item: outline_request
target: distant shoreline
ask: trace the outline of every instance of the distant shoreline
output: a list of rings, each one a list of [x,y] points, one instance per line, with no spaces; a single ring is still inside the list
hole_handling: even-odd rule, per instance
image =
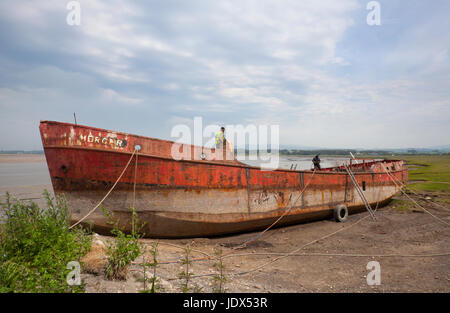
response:
[[[0,164],[3,163],[36,163],[45,162],[45,155],[43,154],[30,154],[32,153],[23,154],[17,153],[19,154],[12,154],[0,153]]]
[[[1,152],[0,150],[0,155],[8,155],[25,154],[44,154],[44,150],[2,150]]]

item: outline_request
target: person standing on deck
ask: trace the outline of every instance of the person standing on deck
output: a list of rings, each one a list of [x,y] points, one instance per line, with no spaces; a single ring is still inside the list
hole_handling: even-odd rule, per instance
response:
[[[215,141],[216,149],[223,149],[225,144],[225,127],[221,127],[221,130],[216,134]]]
[[[320,163],[321,159],[320,161],[319,154],[315,156],[312,161],[314,165],[314,170],[321,170]]]

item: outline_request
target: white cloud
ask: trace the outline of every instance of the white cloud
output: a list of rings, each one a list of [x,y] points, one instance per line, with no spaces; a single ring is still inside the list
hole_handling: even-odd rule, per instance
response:
[[[124,104],[127,105],[137,105],[142,103],[144,99],[136,98],[126,97],[115,91],[110,89],[104,89],[102,92],[102,97],[105,102],[114,103]]]

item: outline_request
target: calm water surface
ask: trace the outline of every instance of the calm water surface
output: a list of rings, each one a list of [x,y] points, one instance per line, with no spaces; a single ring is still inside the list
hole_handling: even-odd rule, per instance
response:
[[[46,162],[20,163],[0,163],[0,187],[26,186],[37,185],[42,185],[51,184],[49,173]]]

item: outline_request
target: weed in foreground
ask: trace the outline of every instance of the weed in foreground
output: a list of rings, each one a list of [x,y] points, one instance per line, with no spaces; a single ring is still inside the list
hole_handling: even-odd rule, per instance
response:
[[[34,202],[23,202],[14,198],[7,192],[6,197],[6,204],[2,206],[0,228],[0,292],[84,292],[84,285],[68,285],[67,276],[71,270],[67,268],[67,264],[72,261],[79,261],[90,249],[92,237],[88,232],[81,227],[70,230],[70,219],[65,198],[58,196],[54,199],[46,189],[44,196],[47,201],[47,208],[41,208]]]
[[[108,263],[105,272],[105,278],[111,280],[117,279],[120,280],[125,280],[128,272],[128,268],[133,261],[141,254],[141,247],[138,240],[144,236],[140,232],[145,223],[140,223],[136,212],[134,208],[132,208],[131,226],[131,233],[127,234],[123,230],[119,228],[119,219],[115,219],[113,213],[102,208],[103,211],[108,221],[108,223],[114,226],[110,233],[115,236],[112,241],[110,239],[107,243],[107,247],[106,254],[108,258]]]
[[[223,263],[223,252],[221,247],[217,245],[214,249],[214,253],[216,258],[216,264],[215,262],[213,266],[217,271],[217,275],[213,276],[213,280],[215,283],[215,292],[220,293],[221,293],[225,292],[225,288],[224,286],[227,280],[225,275],[224,273],[225,267]]]
[[[148,263],[146,261],[144,257],[142,265],[143,266],[144,288],[141,292],[146,293],[155,293],[163,290],[160,284],[160,281],[156,274],[158,263],[157,259],[158,251],[158,242],[153,242],[151,246],[150,252],[152,256],[152,261]],[[149,279],[147,279],[146,272],[147,265],[148,266],[152,268],[152,277]],[[150,289],[147,289],[147,281],[151,281],[151,285]]]
[[[182,264],[183,264],[185,268],[184,271],[180,272],[178,275],[179,278],[182,279],[181,287],[183,292],[185,293],[190,292],[198,293],[202,291],[202,287],[199,286],[195,284],[190,284],[191,277],[195,274],[190,270],[191,262],[191,256],[192,248],[190,244],[187,244],[184,249],[184,256],[185,257],[180,260]]]

